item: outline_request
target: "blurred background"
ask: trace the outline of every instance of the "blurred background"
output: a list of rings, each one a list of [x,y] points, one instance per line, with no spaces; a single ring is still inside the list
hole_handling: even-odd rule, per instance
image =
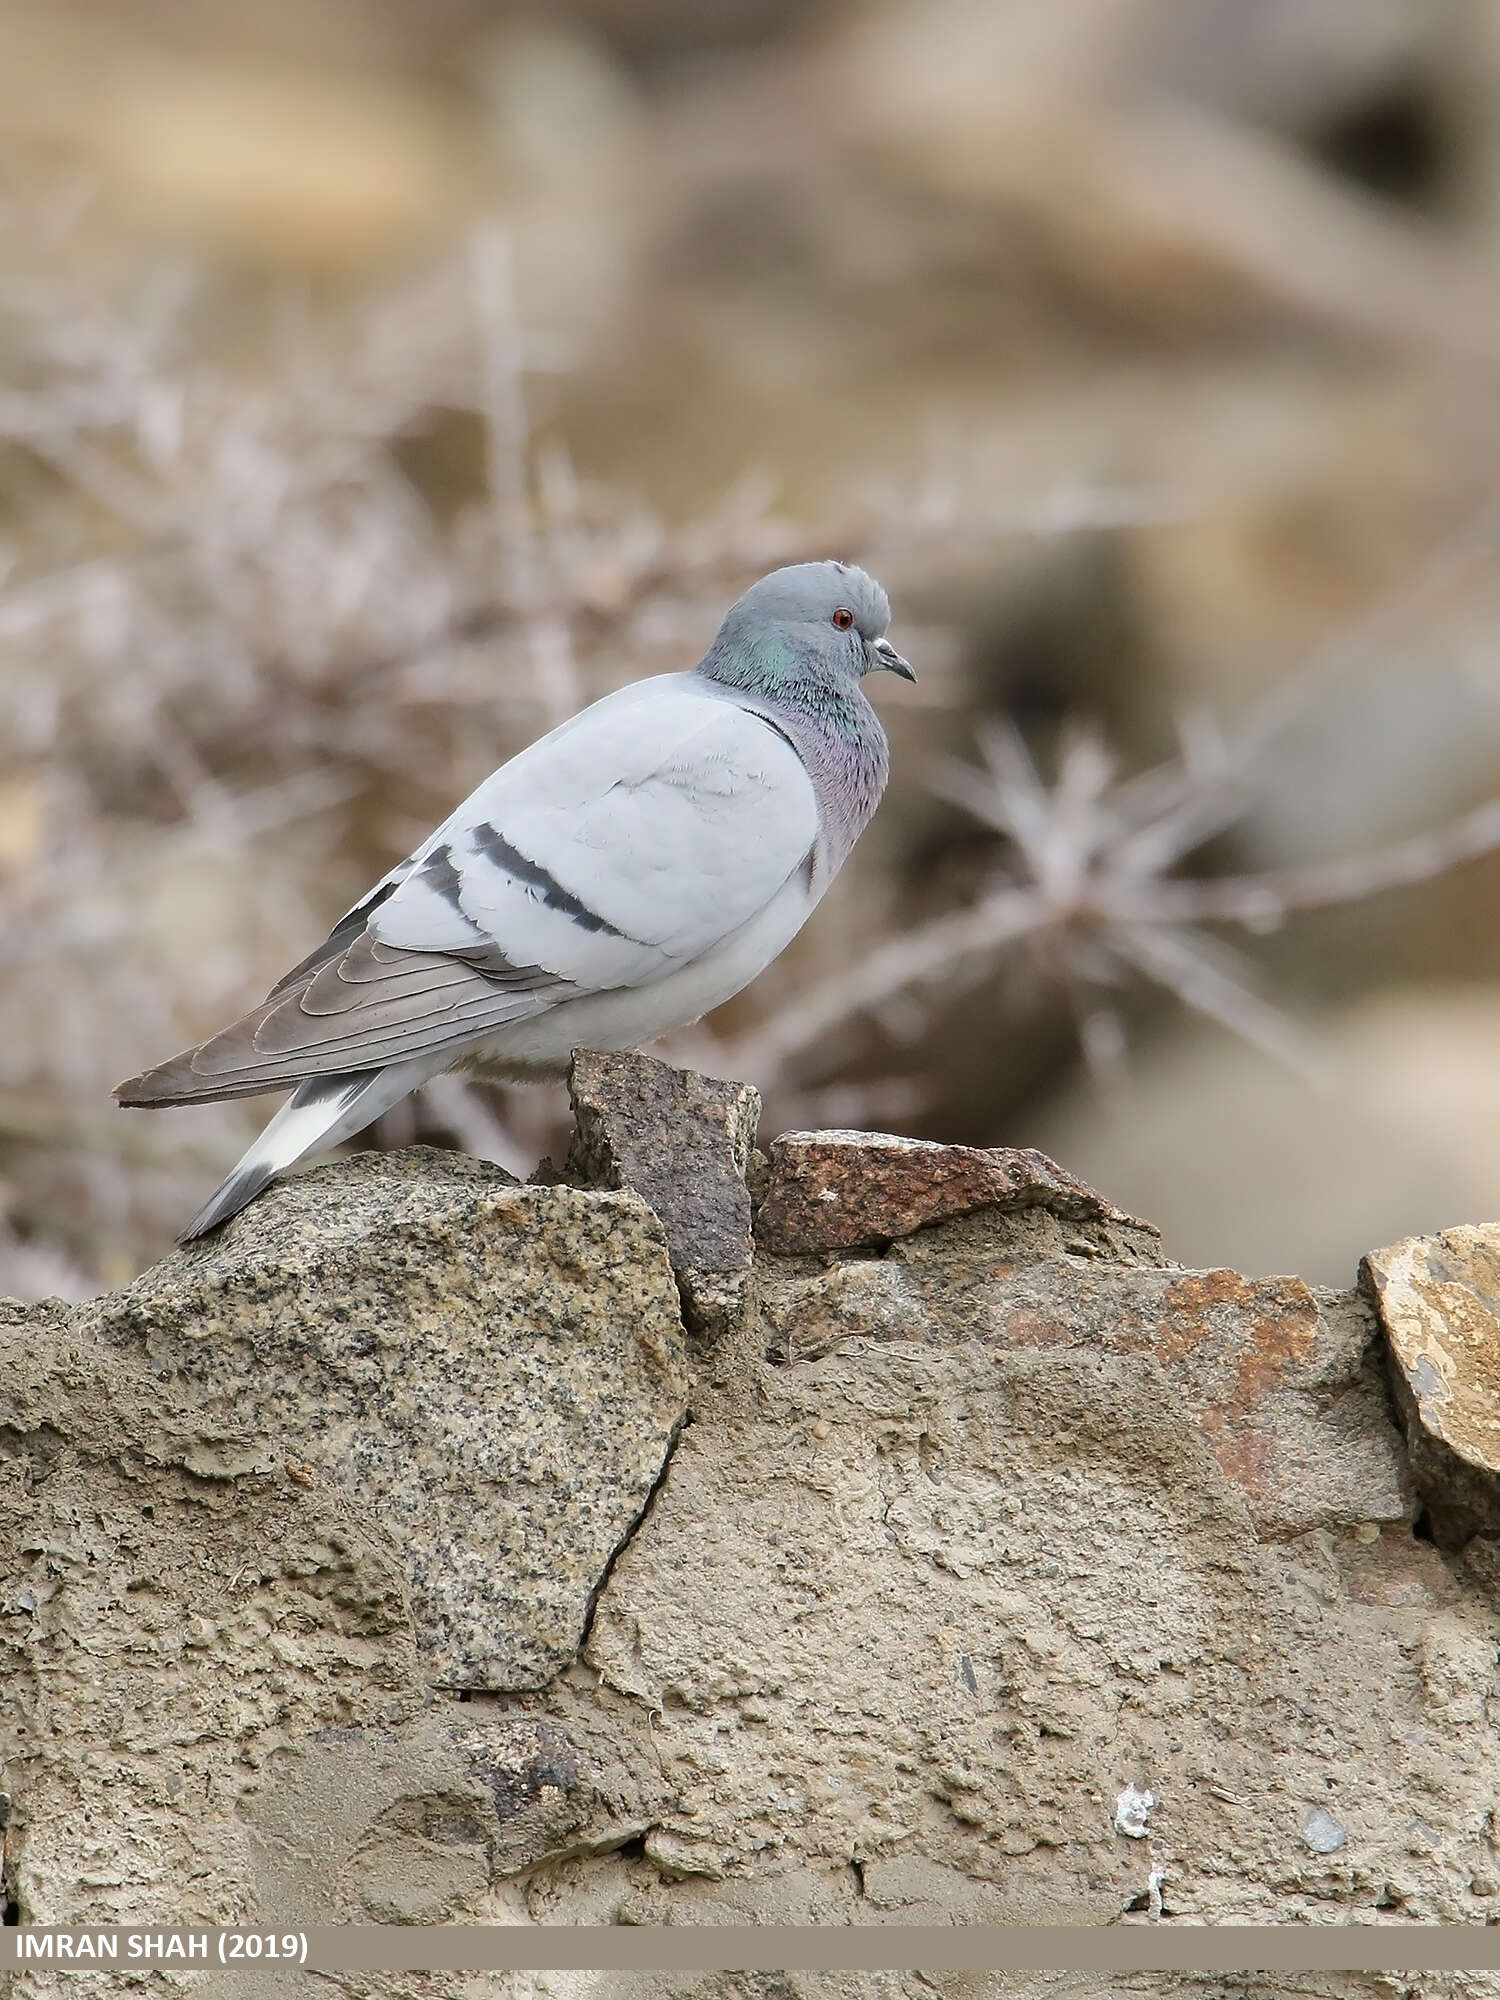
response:
[[[318,0],[2,0],[0,26],[0,1293],[85,1295],[155,1258],[272,1108],[269,1100],[161,1115],[115,1111],[110,1086],[241,1012],[493,765],[591,697],[698,658],[730,597],[774,563],[836,553],[883,579],[921,685],[874,688],[893,740],[894,779],[879,817],[807,933],[748,994],[665,1052],[764,1090],[767,1135],[795,1124],[871,1125],[971,1143],[1037,1144],[1161,1227],[1175,1257],[1346,1284],[1359,1252],[1405,1233],[1500,1215],[1500,4],[1495,0],[1068,0]],[[467,1145],[524,1173],[559,1139],[565,1096],[442,1080],[374,1137]]]

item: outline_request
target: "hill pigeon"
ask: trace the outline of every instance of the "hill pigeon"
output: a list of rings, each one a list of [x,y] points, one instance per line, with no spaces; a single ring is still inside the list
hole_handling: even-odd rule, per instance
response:
[[[755,978],[803,927],[874,812],[888,780],[888,741],[859,681],[874,670],[916,677],[885,637],[891,610],[884,590],[860,568],[827,560],[775,570],[737,599],[697,668],[632,684],[596,702],[508,761],[334,925],[328,939],[284,977],[261,1004],[203,1043],[117,1087],[121,1106],[166,1107],[292,1089],[290,1098],[178,1240],[184,1243],[212,1231],[301,1158],[347,1139],[436,1073],[458,1065],[512,1081],[565,1075],[574,1048],[611,1052],[634,1048],[721,1005]]]

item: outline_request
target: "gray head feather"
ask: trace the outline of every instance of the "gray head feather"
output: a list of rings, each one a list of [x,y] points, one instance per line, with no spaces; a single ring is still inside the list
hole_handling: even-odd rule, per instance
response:
[[[890,617],[890,604],[880,584],[856,566],[830,561],[785,567],[759,580],[732,606],[698,671],[730,692],[730,698],[766,718],[794,744],[811,778],[818,800],[822,830],[814,868],[819,881],[836,872],[877,805],[889,773],[888,745],[878,717],[860,685],[861,676],[882,669],[915,679],[910,667],[883,637]]]
[[[882,637],[891,619],[890,602],[883,588],[861,568],[835,561],[822,561],[784,567],[765,576],[747,590],[727,614],[726,623],[743,619],[790,625],[828,626],[839,609],[846,608],[854,614],[855,628],[867,641]]]
[[[727,683],[780,696],[799,680],[851,682],[870,672],[884,669],[915,679],[907,664],[883,638],[891,617],[889,598],[878,582],[858,567],[833,560],[784,567],[759,580],[731,606],[700,670]]]

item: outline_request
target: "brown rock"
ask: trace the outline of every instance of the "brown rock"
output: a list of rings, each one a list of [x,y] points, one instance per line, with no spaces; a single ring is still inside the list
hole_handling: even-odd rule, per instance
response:
[[[944,1145],[888,1134],[848,1131],[785,1133],[771,1147],[769,1183],[755,1222],[759,1247],[776,1254],[790,1255],[847,1250],[897,1240],[933,1223],[988,1208],[1019,1210],[1039,1207],[1071,1220],[1108,1222],[1154,1233],[1149,1226],[1123,1214],[1084,1183],[1035,1150]]]
[[[1414,1474],[1437,1536],[1446,1545],[1457,1546],[1476,1533],[1500,1529],[1500,1225],[1459,1226],[1433,1236],[1413,1237],[1367,1256],[1361,1271],[1374,1297],[1388,1347],[1397,1399],[1405,1425]]]
[[[753,1251],[750,1200],[745,1177],[760,1115],[760,1095],[748,1084],[712,1078],[636,1054],[604,1055],[581,1050],[575,1052],[568,1082],[576,1120],[563,1177],[586,1188],[635,1191],[663,1224],[687,1330],[720,1341],[743,1323]]]
[[[648,1203],[664,1227],[673,1268],[709,1271],[747,1270],[752,1258],[750,1203],[744,1177],[760,1111],[760,1095],[749,1085],[712,1078],[636,1054],[603,1055],[579,1049],[574,1055],[568,1082],[576,1123],[564,1171],[568,1179],[587,1188],[632,1189]]]

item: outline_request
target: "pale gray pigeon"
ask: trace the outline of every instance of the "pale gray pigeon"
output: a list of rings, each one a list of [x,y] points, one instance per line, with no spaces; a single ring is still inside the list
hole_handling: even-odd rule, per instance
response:
[[[210,1232],[301,1158],[345,1140],[438,1072],[459,1065],[512,1081],[565,1075],[574,1048],[608,1052],[635,1048],[718,1007],[754,979],[801,929],[870,819],[888,780],[888,742],[859,680],[876,669],[916,678],[884,636],[891,613],[885,591],[861,569],[831,560],[783,568],[760,580],[731,607],[710,649],[694,671],[651,678],[605,696],[495,771],[410,857],[395,866],[253,1010],[199,1046],[119,1086],[122,1106],[156,1107],[233,1098],[292,1087],[292,1095],[179,1240]]]

